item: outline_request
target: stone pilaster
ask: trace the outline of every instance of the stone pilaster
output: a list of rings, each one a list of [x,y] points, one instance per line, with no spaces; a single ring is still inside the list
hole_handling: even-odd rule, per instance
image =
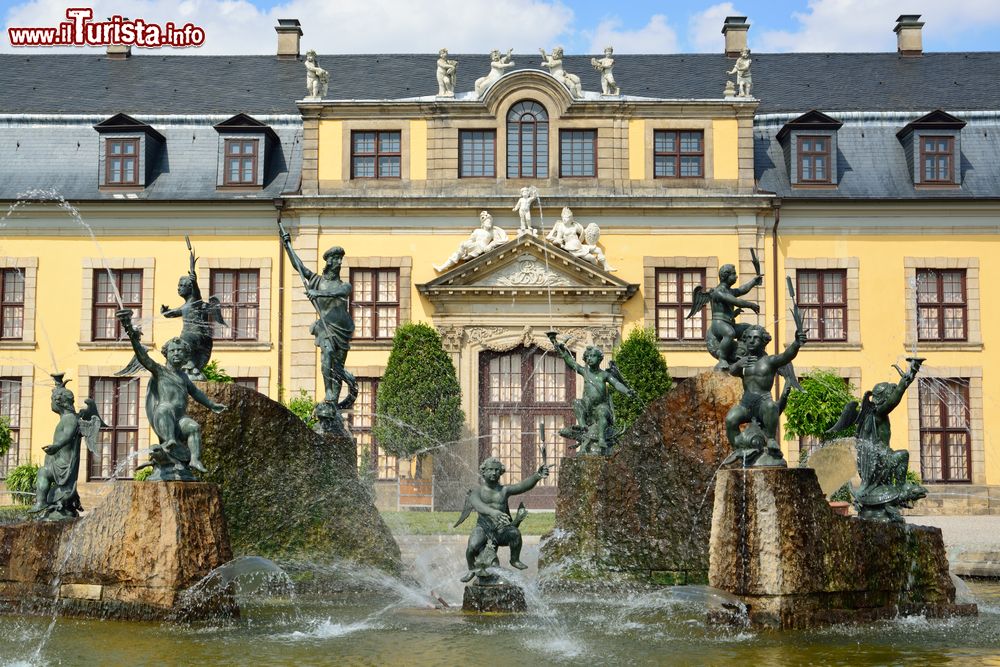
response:
[[[287,274],[289,282],[287,287],[291,292],[290,346],[289,355],[291,368],[288,383],[289,396],[296,396],[302,389],[314,397],[317,391],[317,350],[314,339],[309,330],[317,318],[316,311],[306,295],[301,279],[290,266]],[[292,245],[305,266],[315,271],[319,270],[319,227],[300,227],[293,234]],[[283,261],[288,261],[287,257],[283,257]]]

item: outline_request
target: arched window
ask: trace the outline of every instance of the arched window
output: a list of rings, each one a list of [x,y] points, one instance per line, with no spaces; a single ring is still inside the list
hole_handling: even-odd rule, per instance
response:
[[[532,101],[522,101],[512,106],[507,116],[507,178],[548,178],[548,119],[546,111],[539,103]]]

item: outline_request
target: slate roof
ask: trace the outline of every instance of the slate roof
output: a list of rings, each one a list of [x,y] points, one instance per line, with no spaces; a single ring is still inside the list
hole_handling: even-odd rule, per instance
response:
[[[216,189],[220,139],[212,124],[222,119],[209,117],[198,122],[189,119],[168,124],[154,119],[148,121],[166,140],[158,161],[153,167],[153,180],[133,194],[140,200],[270,200],[286,190],[297,188],[301,165],[301,121],[270,124],[280,140],[267,158],[263,190],[220,190]],[[73,200],[112,200],[116,193],[98,190],[99,150],[100,134],[92,128],[96,120],[14,125],[0,122],[0,199],[14,199],[19,194],[34,189],[55,189],[65,198]]]
[[[776,137],[782,125],[779,121],[755,127],[755,171],[759,189],[797,200],[950,199],[1000,199],[1000,111],[992,114],[980,114],[971,118],[961,132],[961,187],[940,189],[916,189],[907,163],[904,146],[896,134],[908,123],[922,114],[897,114],[880,118],[841,119],[846,122],[837,132],[838,186],[831,189],[792,189],[782,147]]]
[[[47,55],[0,54],[0,113],[188,114],[193,113],[297,113],[295,101],[305,96],[305,71],[301,62],[268,56],[181,56],[137,55],[125,60],[110,60],[98,54]],[[760,99],[759,113],[857,110],[1000,109],[1000,52],[927,53],[919,57],[903,57],[893,53],[753,53],[754,95]],[[396,99],[436,94],[435,53],[396,55],[319,55],[319,64],[331,73],[329,99]],[[625,94],[670,99],[719,98],[733,61],[719,54],[616,55],[615,75]],[[471,90],[475,79],[489,72],[489,55],[452,54],[460,63],[457,91]],[[580,76],[585,90],[600,91],[599,74],[590,66],[590,56],[568,55],[564,60],[566,70]],[[536,69],[540,62],[539,54],[514,55],[515,69]]]

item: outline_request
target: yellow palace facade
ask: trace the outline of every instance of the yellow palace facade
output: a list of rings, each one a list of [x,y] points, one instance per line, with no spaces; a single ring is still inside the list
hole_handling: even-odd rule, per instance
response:
[[[682,380],[715,365],[704,346],[705,316],[686,318],[694,285],[715,285],[721,264],[735,263],[741,283],[753,277],[756,254],[765,283],[748,294],[762,310],[742,317],[765,325],[782,348],[793,332],[784,281],[790,276],[811,331],[796,370],[831,368],[861,391],[893,378],[907,356],[927,357],[921,380],[893,414],[894,446],[909,448],[911,465],[938,494],[925,501],[928,511],[1000,512],[1000,448],[989,436],[1000,415],[993,386],[1000,321],[981,301],[998,253],[1000,100],[965,98],[935,81],[980,75],[997,54],[755,54],[753,97],[727,96],[722,86],[747,25],[730,17],[725,54],[617,57],[615,76],[625,94],[605,96],[587,58],[567,55],[564,67],[582,80],[579,93],[525,56],[480,95],[461,78],[452,97],[434,96],[433,56],[319,56],[319,63],[334,73],[326,95],[302,100],[304,72],[295,40],[281,42],[276,57],[233,58],[224,78],[212,58],[114,59],[52,56],[36,59],[112,85],[106,98],[71,104],[50,90],[0,104],[0,188],[6,203],[62,195],[79,211],[83,223],[53,201],[16,206],[0,230],[3,278],[0,401],[18,436],[4,466],[39,460],[57,419],[48,409],[49,374],[54,367],[73,378],[78,400],[94,394],[110,425],[104,459],[86,462],[90,491],[113,475],[128,477],[151,435],[141,404],[145,379],[114,376],[132,357],[109,313],[116,309],[115,288],[143,325],[144,342],[158,347],[180,330],[179,320],[160,317],[161,305],[178,306],[177,280],[188,272],[187,234],[197,255],[200,290],[220,298],[228,327],[217,327],[214,360],[238,381],[277,399],[322,390],[317,352],[308,328],[316,318],[275,232],[280,218],[305,264],[319,269],[325,249],[342,245],[356,331],[347,363],[362,388],[350,419],[363,469],[373,471],[380,504],[454,506],[484,456],[499,455],[514,478],[539,464],[537,424],[551,433],[571,418],[578,382],[546,349],[549,328],[571,336],[575,351],[593,343],[608,353],[635,327],[653,327],[673,376]],[[371,436],[377,392],[396,326],[412,320],[436,326],[459,374],[467,425],[462,439],[433,451],[429,486],[406,482],[415,469],[385,454]],[[564,211],[583,227],[599,227],[599,240],[583,249],[559,246],[545,238]],[[468,252],[485,210],[508,240]],[[541,231],[519,235],[522,224],[516,205],[524,187],[538,190],[530,224]],[[532,492],[529,505],[552,507],[556,478]],[[463,72],[489,71],[488,57],[458,56]],[[2,56],[19,76],[29,79],[39,64]],[[121,83],[138,73],[150,77],[140,93]],[[785,441],[791,465],[808,443]],[[206,83],[191,84],[194,67]]]

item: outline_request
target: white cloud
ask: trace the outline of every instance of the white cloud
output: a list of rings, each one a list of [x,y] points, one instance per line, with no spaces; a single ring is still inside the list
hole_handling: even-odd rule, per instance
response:
[[[277,39],[274,29],[278,18],[299,18],[303,28],[302,49],[316,49],[320,53],[435,53],[444,46],[454,52],[487,52],[493,48],[535,51],[539,44],[557,43],[569,30],[574,13],[559,0],[464,0],[444,6],[436,0],[292,0],[268,10],[262,10],[243,0],[129,0],[127,12],[128,17],[159,23],[192,23],[203,28],[207,35],[205,46],[186,53],[209,54],[270,54],[275,52]],[[6,38],[6,27],[49,27],[65,20],[66,0],[33,0],[13,7],[7,13],[1,51],[15,51]],[[123,12],[120,0],[94,0],[83,4],[94,8],[95,20]],[[183,53],[183,50],[163,49],[161,53]]]
[[[710,6],[701,12],[692,15],[689,19],[687,41],[689,50],[699,53],[705,53],[722,52],[725,42],[721,32],[726,16],[743,16],[734,6],[731,1]]]
[[[599,53],[607,46],[613,46],[616,53],[673,53],[678,51],[678,39],[675,30],[669,25],[665,16],[658,14],[652,16],[645,26],[636,30],[622,30],[622,20],[616,17],[603,20],[593,32],[589,32],[590,52]]]
[[[979,30],[990,24],[1000,24],[1000,3],[995,0],[963,0],[959,2],[942,3],[938,0],[809,0],[808,11],[792,13],[798,24],[798,29],[762,31],[753,42],[760,51],[807,51],[811,52],[834,51],[895,51],[897,38],[892,31],[896,17],[902,14],[921,14],[925,23],[923,39],[925,48],[938,37],[952,38],[964,32]]]

